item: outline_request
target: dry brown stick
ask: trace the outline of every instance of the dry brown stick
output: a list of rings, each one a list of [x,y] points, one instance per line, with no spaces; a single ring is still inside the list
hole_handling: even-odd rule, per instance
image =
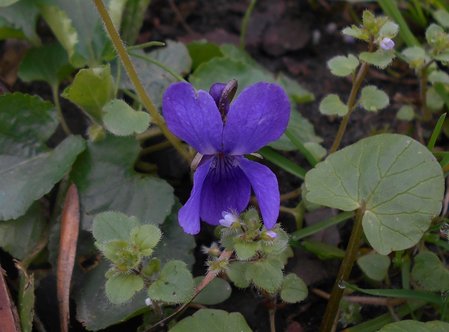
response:
[[[4,276],[4,270],[0,267],[0,330],[3,332],[20,332],[20,322],[16,307],[14,303],[11,298]]]
[[[404,299],[394,298],[372,297],[368,296],[344,296],[343,299],[349,302],[361,304],[372,305],[385,306],[389,307],[390,306],[396,306],[404,303],[405,301]],[[325,299],[330,299],[330,294],[322,290],[313,287],[312,292],[316,295]]]

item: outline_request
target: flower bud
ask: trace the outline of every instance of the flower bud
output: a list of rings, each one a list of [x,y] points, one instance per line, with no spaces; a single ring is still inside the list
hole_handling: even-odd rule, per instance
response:
[[[387,37],[384,37],[380,42],[380,47],[384,50],[390,50],[394,48],[395,44],[393,40]]]

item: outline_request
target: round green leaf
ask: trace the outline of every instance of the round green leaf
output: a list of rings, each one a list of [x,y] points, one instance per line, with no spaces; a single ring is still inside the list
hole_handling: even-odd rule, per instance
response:
[[[128,241],[130,238],[130,234],[133,229],[139,225],[139,220],[133,216],[129,217],[123,213],[111,211],[107,211],[96,215],[93,221],[93,235],[95,239],[98,243],[105,243],[114,240],[121,240]]]
[[[409,47],[402,51],[402,54],[408,64],[413,68],[418,68],[422,66],[427,56],[425,51],[422,47],[416,46],[411,46],[413,47]]]
[[[379,332],[402,332],[406,331],[421,332],[445,332],[449,330],[449,323],[441,321],[422,322],[410,320],[401,321],[388,324],[379,330]]]
[[[348,112],[348,108],[346,104],[345,104],[341,101],[339,96],[335,94],[329,94],[320,102],[319,109],[322,114],[329,115],[336,115],[343,116]]]
[[[76,158],[85,148],[84,140],[80,137],[76,136],[69,136],[51,152],[43,153],[31,158],[25,158],[6,155],[0,155],[0,220],[5,220],[18,218],[26,212],[33,202],[49,192],[57,182],[59,182],[70,169]]]
[[[236,254],[239,260],[248,260],[254,256],[257,252],[257,251],[261,249],[260,243],[258,241],[254,242],[247,242],[243,240],[241,240],[234,244],[234,248],[236,252]]]
[[[201,40],[197,41],[193,41],[186,45],[190,56],[192,60],[192,70],[195,70],[199,65],[208,61],[215,57],[220,57],[223,55],[220,50],[219,46],[213,43],[210,43],[205,40]]]
[[[234,284],[237,287],[241,288],[245,288],[249,287],[251,281],[246,277],[246,272],[248,268],[251,263],[236,261],[237,262],[232,262],[228,267],[226,271],[227,274],[229,278]]]
[[[170,213],[174,202],[173,188],[164,181],[158,178],[137,173],[134,169],[134,165],[140,150],[139,144],[134,137],[119,137],[108,135],[104,140],[97,142],[89,142],[87,150],[78,159],[73,168],[71,175],[78,187],[81,203],[81,224],[83,229],[91,231],[92,225],[92,219],[94,215],[104,211],[115,211],[134,216],[143,224],[161,224]]]
[[[95,121],[101,122],[102,116],[102,110],[106,103],[112,99],[114,94],[114,84],[109,65],[91,68],[81,69],[76,75],[71,85],[69,86],[63,91],[62,96],[78,106]]]
[[[281,299],[285,302],[292,303],[301,302],[306,298],[308,294],[308,290],[307,286],[302,279],[295,274],[291,273],[286,275],[282,283],[280,294]]]
[[[221,303],[228,299],[231,295],[232,289],[228,282],[225,280],[220,278],[216,278],[211,282],[201,291],[199,295],[195,297],[194,302],[205,305],[213,305]],[[196,286],[205,278],[203,277],[196,277],[194,280]]]
[[[127,103],[122,100],[114,99],[106,104],[103,109],[104,113],[103,120],[106,129],[112,133],[119,136],[127,136],[136,133],[141,133],[148,128],[150,121],[150,117],[148,113],[141,111],[137,111],[130,107]]]
[[[449,85],[449,76],[446,72],[439,70],[435,70],[431,72],[428,78],[429,82],[433,83],[431,84],[437,83],[441,83]]]
[[[442,291],[444,292],[449,290],[449,271],[443,264],[440,260],[437,255],[432,252],[428,251],[421,251],[415,258],[415,263],[412,272],[412,276],[415,281],[422,287],[426,290],[433,291]]]
[[[358,60],[354,55],[350,54],[346,57],[347,56],[338,56],[334,57],[327,62],[327,65],[331,71],[332,74],[338,76],[344,77],[349,75],[353,73],[358,66],[360,64]]]
[[[95,331],[103,329],[111,325],[124,321],[129,318],[137,311],[146,307],[145,302],[147,295],[144,290],[139,292],[126,303],[118,304],[114,304],[107,298],[105,288],[106,281],[105,274],[111,266],[103,259],[97,267],[87,272],[82,273],[79,286],[74,289],[74,297],[77,305],[76,312],[78,321],[82,322],[85,327],[90,331]]]
[[[194,283],[193,278],[185,263],[181,261],[173,260],[165,264],[161,271],[159,278],[150,285],[148,292],[150,299],[160,301],[171,303],[181,303],[188,300],[193,295],[194,289]]]
[[[115,276],[108,279],[105,285],[106,294],[109,300],[114,304],[120,304],[129,301],[135,294],[143,288],[144,284],[143,280],[140,276],[131,274],[120,274]]]
[[[391,63],[395,56],[394,52],[393,50],[385,51],[381,49],[378,50],[374,52],[363,52],[359,55],[359,59],[362,61],[380,68],[380,69],[384,69]]]
[[[54,107],[51,103],[44,101],[39,97],[18,93],[0,95],[0,154],[29,157],[41,152],[46,152],[48,149],[45,143],[55,131],[58,125],[56,114]]]
[[[396,116],[399,120],[408,121],[412,121],[415,116],[414,110],[412,106],[410,105],[403,105],[398,111],[396,115]]]
[[[162,235],[161,232],[157,226],[148,224],[149,225],[143,225],[132,229],[130,239],[131,239],[131,243],[135,246],[140,250],[144,251],[151,250],[155,247],[160,240]]]
[[[432,218],[440,213],[444,189],[443,173],[438,162],[425,146],[407,136],[394,134],[383,134],[363,139],[356,143],[332,154],[305,175],[306,199],[310,202],[352,212],[364,205],[363,225],[364,233],[374,249],[384,256],[394,250],[406,249],[416,244],[430,225]]]
[[[269,259],[257,261],[249,264],[246,270],[246,279],[251,281],[257,287],[266,291],[270,293],[274,293],[279,290],[282,284],[283,278],[282,265],[280,265],[278,261]]]
[[[426,94],[426,103],[428,107],[432,110],[437,111],[443,108],[444,104],[444,100],[442,98],[433,86],[429,88],[428,87]]]
[[[386,38],[394,38],[397,34],[399,30],[399,25],[391,21],[387,21],[381,28],[378,35],[380,39]]]
[[[389,98],[387,94],[383,91],[379,89],[375,86],[367,86],[362,89],[360,98],[359,102],[364,109],[368,111],[377,111],[386,107],[389,105]]]
[[[190,332],[195,331],[199,332],[203,331],[212,332],[251,332],[250,328],[247,324],[243,316],[239,313],[229,313],[223,310],[209,309],[201,309],[191,316],[183,319],[168,331],[171,332]]]
[[[446,28],[449,28],[449,12],[445,9],[438,9],[432,13],[436,21],[442,26]]]
[[[358,258],[357,263],[362,271],[371,279],[378,281],[382,281],[386,277],[390,264],[390,260],[388,256],[381,255],[374,253],[370,254]]]

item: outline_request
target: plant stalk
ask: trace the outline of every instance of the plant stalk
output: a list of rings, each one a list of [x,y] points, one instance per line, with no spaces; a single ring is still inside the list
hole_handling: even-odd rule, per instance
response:
[[[356,258],[363,232],[362,221],[365,210],[364,202],[363,205],[357,210],[352,231],[350,237],[348,245],[345,252],[345,256],[342,262],[328,302],[320,329],[321,332],[331,332],[339,307],[340,302],[344,292],[344,282],[346,282],[349,277]]]
[[[343,118],[339,126],[336,136],[329,152],[329,154],[333,153],[338,150],[347,127],[350,117],[352,113],[355,108],[357,96],[363,81],[365,78],[368,71],[368,67],[369,67],[368,63],[364,62],[359,69],[356,75],[349,95],[347,104],[348,108],[348,112]]]
[[[93,0],[108,33],[120,59],[135,89],[137,94],[150,115],[151,115],[153,121],[161,130],[167,139],[188,163],[190,163],[191,159],[190,155],[186,149],[184,149],[181,143],[168,129],[164,120],[157,110],[144,88],[138,76],[135,68],[117,31],[114,26],[105,6],[102,0]]]
[[[251,1],[245,13],[244,17],[242,21],[240,39],[240,45],[239,45],[242,50],[245,48],[245,39],[246,37],[249,20],[256,4],[257,0],[251,0]]]
[[[62,128],[66,135],[70,135],[72,134],[65,120],[61,107],[59,97],[58,85],[53,85],[51,86],[53,101],[54,103],[56,108],[58,119]]]
[[[427,99],[426,101],[428,79],[427,70],[428,66],[426,65],[420,70],[419,79],[420,102],[420,103],[422,115],[422,119],[425,123],[431,120],[432,116],[431,112],[427,105]]]

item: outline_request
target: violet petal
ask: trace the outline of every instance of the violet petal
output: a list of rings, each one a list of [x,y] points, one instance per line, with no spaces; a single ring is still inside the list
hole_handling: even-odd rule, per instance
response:
[[[215,157],[215,168],[212,164],[210,170],[204,183],[201,198],[201,219],[206,222],[213,225],[218,225],[224,211],[234,211],[238,213],[242,212],[246,207],[249,201],[251,190],[250,184],[246,176],[236,164],[244,158],[232,157]]]
[[[222,142],[222,135],[223,123],[219,112],[214,100],[207,92],[200,90],[197,93],[190,84],[183,82],[171,84],[164,94],[162,104],[162,111],[168,127],[177,137],[185,141],[202,154],[214,154],[217,150],[221,150]]]
[[[277,178],[273,172],[267,167],[261,164],[243,158],[240,162],[240,167],[250,182],[258,201],[259,206],[264,224],[267,229],[273,228],[276,223],[279,214],[280,204],[280,196]]]
[[[210,166],[213,159],[211,158],[202,163],[197,169],[194,175],[194,182],[192,191],[189,199],[182,208],[178,211],[178,217],[179,223],[185,232],[192,235],[197,234],[200,230],[200,217],[201,197],[202,189],[204,185],[204,181],[210,169]]]
[[[217,107],[224,89],[226,86],[226,84],[224,83],[214,83],[210,88],[209,93],[213,98],[217,106]]]
[[[257,151],[268,143],[275,140],[280,137],[285,130],[287,126],[290,114],[290,102],[285,92],[280,86],[270,83],[261,82],[250,86],[243,90],[237,98],[231,105],[224,128],[223,135],[223,140],[224,152],[234,155],[241,155]]]

